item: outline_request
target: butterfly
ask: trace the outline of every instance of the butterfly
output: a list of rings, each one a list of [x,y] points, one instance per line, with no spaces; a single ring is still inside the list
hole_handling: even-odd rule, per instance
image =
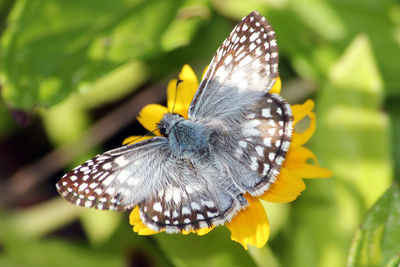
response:
[[[164,230],[169,233],[215,226],[228,222],[241,210],[249,206],[244,194],[256,196],[263,194],[276,180],[290,145],[293,127],[293,118],[290,106],[278,95],[270,92],[278,76],[278,49],[273,29],[263,16],[254,11],[241,20],[218,49],[211,62],[189,107],[187,120],[178,114],[166,113],[157,126],[163,135],[108,151],[89,160],[63,176],[56,186],[59,193],[66,199],[76,205],[100,209],[122,211],[139,206],[140,217],[146,226],[156,231]]]

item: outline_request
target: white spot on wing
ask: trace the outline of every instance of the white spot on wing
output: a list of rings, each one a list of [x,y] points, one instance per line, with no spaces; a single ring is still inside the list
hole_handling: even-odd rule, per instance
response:
[[[115,176],[111,175],[109,176],[103,181],[103,185],[105,186],[109,186],[114,179]]]
[[[117,178],[121,184],[125,182],[129,177],[130,175],[129,171],[125,170],[121,170],[117,177]]]
[[[262,176],[265,176],[267,173],[270,167],[268,163],[264,163],[263,166],[263,171]]]
[[[179,189],[180,188],[174,188],[173,193],[173,199],[176,204],[180,203],[181,199],[181,193]]]
[[[199,227],[202,228],[208,228],[208,224],[204,221],[200,221],[199,223]]]
[[[87,183],[83,183],[79,186],[78,191],[82,191],[87,188],[88,184]]]
[[[172,199],[173,192],[173,188],[170,187],[166,189],[165,196],[165,201],[168,202]]]
[[[172,216],[174,217],[172,218],[177,218],[179,215],[177,211],[175,210],[174,209]]]
[[[280,156],[278,156],[276,160],[276,161],[278,165],[282,165],[282,164],[285,159],[284,157]]]
[[[209,200],[203,200],[201,201],[202,205],[208,206],[206,207],[210,208],[213,208],[215,205],[213,201]]]
[[[275,157],[275,153],[271,152],[270,152],[268,156],[271,161],[273,161]]]
[[[195,210],[200,210],[200,205],[198,203],[194,202],[192,202],[191,205],[192,209]]]
[[[257,158],[255,157],[251,157],[251,162],[252,160],[250,167],[252,170],[256,171],[258,168]]]
[[[266,108],[262,109],[262,116],[267,118],[270,117],[271,117],[270,109],[269,108]]]
[[[155,202],[153,205],[153,209],[157,212],[162,212],[162,207],[160,202]]]
[[[275,146],[278,147],[281,145],[281,140],[277,140],[275,143]]]
[[[242,130],[242,133],[246,136],[258,136],[260,135],[260,131],[258,129],[252,128],[248,129],[250,128],[246,128]]]
[[[252,43],[253,42],[258,38],[259,34],[258,32],[254,32],[250,37],[249,39]]]
[[[270,147],[271,145],[271,138],[267,137],[263,139],[263,142],[265,146]]]
[[[242,140],[239,141],[239,146],[243,147],[244,148],[248,147],[247,146],[247,142],[246,142]]]
[[[268,128],[268,132],[270,135],[274,135],[276,130],[275,128],[270,128],[269,130]]]
[[[187,207],[183,207],[182,209],[182,213],[183,215],[187,215],[191,214],[191,212],[189,208]]]
[[[230,64],[233,58],[233,57],[230,53],[225,59],[224,63],[227,65]]]
[[[109,187],[106,189],[106,193],[109,195],[113,195],[115,193],[116,189],[113,187]]]
[[[112,168],[112,164],[109,162],[105,164],[101,167],[105,170],[107,170]]]
[[[246,128],[253,128],[259,125],[260,125],[261,121],[260,123],[260,120],[252,120],[250,121],[245,123],[244,126]]]
[[[255,113],[251,113],[246,116],[248,119],[254,119],[256,115]]]
[[[117,157],[114,161],[119,167],[124,167],[125,165],[129,163],[129,159],[128,161],[124,156],[119,156],[121,157]]]
[[[82,172],[89,170],[89,169],[86,165],[85,167],[82,167],[78,170]]]
[[[261,146],[256,146],[255,149],[258,155],[261,157],[264,155],[264,148]]]
[[[282,145],[282,150],[287,151],[288,150],[290,146],[290,142],[288,141],[284,141]]]
[[[93,202],[88,200],[85,202],[85,207],[91,207],[93,204]]]

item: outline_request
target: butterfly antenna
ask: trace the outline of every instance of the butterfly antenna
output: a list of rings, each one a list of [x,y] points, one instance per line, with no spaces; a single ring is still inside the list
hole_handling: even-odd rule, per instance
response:
[[[136,142],[137,141],[143,138],[144,137],[151,135],[155,133],[155,131],[159,130],[160,127],[158,125],[157,128],[152,131],[148,132],[145,134],[133,140],[128,143],[124,144],[127,145],[129,145]]]
[[[159,125],[157,125],[157,128],[152,131],[149,132],[133,140],[126,144],[127,145],[137,141],[143,138],[144,137],[154,134],[155,132],[156,131],[160,129]],[[172,113],[174,112],[174,111],[177,98],[177,94],[178,86],[182,81],[183,83],[183,80],[178,80],[176,84],[175,93],[174,105],[173,106],[171,114]]]
[[[171,113],[175,112],[174,111],[177,98],[177,95],[178,85],[182,82],[184,81],[179,79],[176,84],[175,95],[174,103]]]

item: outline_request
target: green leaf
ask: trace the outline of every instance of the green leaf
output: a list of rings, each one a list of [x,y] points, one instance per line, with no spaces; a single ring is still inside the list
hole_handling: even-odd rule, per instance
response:
[[[203,22],[210,17],[209,0],[186,0],[181,8],[178,10],[176,19],[172,22],[168,28],[164,33],[161,39],[161,44],[162,48],[166,51],[170,51],[179,47],[188,45]]]
[[[279,267],[280,265],[277,260],[274,254],[268,245],[265,246],[261,248],[257,248],[253,246],[249,246],[248,251],[251,256],[256,263],[258,267]]]
[[[216,9],[224,15],[233,18],[237,20],[239,20],[251,12],[255,10],[261,12],[267,9],[269,5],[265,3],[262,3],[262,1],[252,0],[245,1],[239,0],[214,0],[213,3]]]
[[[383,95],[383,86],[370,45],[369,40],[366,36],[360,35],[353,40],[343,55],[332,68],[330,72],[330,81],[323,89],[318,100],[317,107],[319,126],[314,142],[316,149],[326,154],[335,174],[344,182],[348,190],[355,190],[353,197],[360,206],[369,206],[382,194],[389,184],[391,176],[391,168],[388,119],[381,110]],[[357,196],[362,198],[357,200]]]
[[[75,220],[83,209],[75,207],[60,197],[59,197],[28,208],[17,210],[19,211],[7,215],[3,225],[0,229],[8,229],[3,233],[5,235],[17,238],[17,236],[22,236],[25,238],[35,239],[47,234]],[[2,218],[0,216],[0,224]]]
[[[385,264],[395,257],[400,255],[400,190],[398,184],[394,184],[393,187],[392,199],[389,208],[387,219],[385,223],[385,228],[383,236],[383,242],[382,246],[383,254],[383,260]]]
[[[43,240],[39,241],[25,240],[17,240],[15,239],[5,244],[4,252],[0,257],[0,266],[46,266],[63,267],[72,266],[76,267],[95,266],[124,266],[124,259],[119,253],[115,253],[103,250],[95,250],[83,244],[75,242],[69,242],[58,240]]]
[[[369,211],[365,220],[356,233],[353,241],[348,260],[348,266],[397,266],[399,261],[400,249],[400,190],[398,184],[393,184],[374,205]]]
[[[388,187],[391,181],[392,169],[388,119],[381,110],[383,91],[382,83],[371,48],[369,40],[364,36],[358,36],[351,43],[340,58],[333,66],[330,71],[329,80],[323,85],[316,101],[317,129],[315,135],[311,140],[311,147],[321,166],[329,168],[335,174],[331,179],[307,182],[307,189],[296,202],[292,214],[290,229],[290,249],[285,249],[285,266],[344,266],[349,244],[352,236],[360,221],[364,218],[366,209],[376,201]]]
[[[1,35],[6,27],[6,21],[9,14],[15,2],[15,0],[1,0],[0,3],[0,35]]]
[[[354,36],[362,33],[368,36],[371,41],[371,46],[376,56],[377,65],[381,71],[385,84],[385,90],[387,94],[399,96],[400,92],[400,81],[398,75],[400,68],[393,58],[400,58],[400,53],[398,37],[392,30],[398,28],[400,24],[398,20],[400,5],[398,1],[388,0],[378,1],[374,1],[367,5],[364,0],[357,0],[350,3],[347,1],[336,1],[330,0],[331,4],[335,12],[340,15],[342,21],[347,27],[347,33],[344,40],[348,40]]]
[[[120,213],[118,213],[111,211],[105,211],[90,209],[86,209],[80,214],[80,218],[83,226],[88,237],[90,242],[94,245],[99,245],[103,243],[110,238],[110,237],[114,232],[118,226],[121,221],[122,217]]]
[[[74,140],[87,128],[90,121],[89,115],[86,110],[81,107],[78,102],[70,98],[65,101],[46,110],[43,110],[42,115],[43,123],[47,134],[54,146],[59,146]]]
[[[50,106],[61,101],[71,93],[81,86],[90,84],[116,68],[134,60],[146,60],[156,57],[161,51],[160,46],[161,36],[175,15],[176,4],[169,1],[139,0],[97,1],[93,0],[75,1],[50,0],[38,1],[26,1],[22,0],[17,2],[12,11],[9,21],[9,25],[4,33],[1,44],[2,53],[1,68],[3,79],[3,96],[10,106],[28,110],[37,105]]]

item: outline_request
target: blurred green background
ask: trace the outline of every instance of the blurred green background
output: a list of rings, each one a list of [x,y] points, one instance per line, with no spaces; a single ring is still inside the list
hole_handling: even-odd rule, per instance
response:
[[[0,0],[0,74],[0,266],[305,266],[398,266],[400,259],[400,142],[400,2],[392,0],[248,0],[197,0],[175,1],[153,0],[66,0]],[[314,151],[321,165],[333,170],[333,178],[307,181],[307,189],[295,202],[288,204],[263,203],[271,223],[271,235],[268,244],[260,250],[252,247],[247,251],[230,239],[229,231],[224,227],[219,227],[204,237],[161,234],[145,238],[133,233],[126,214],[93,210],[72,206],[58,196],[54,185],[66,171],[98,153],[120,146],[123,139],[129,135],[146,133],[134,118],[146,103],[165,103],[167,81],[177,75],[184,64],[189,63],[199,76],[220,44],[227,36],[238,20],[255,9],[268,19],[276,31],[280,54],[280,72],[283,85],[282,94],[293,105],[311,97],[316,103],[317,131],[308,146]]]

